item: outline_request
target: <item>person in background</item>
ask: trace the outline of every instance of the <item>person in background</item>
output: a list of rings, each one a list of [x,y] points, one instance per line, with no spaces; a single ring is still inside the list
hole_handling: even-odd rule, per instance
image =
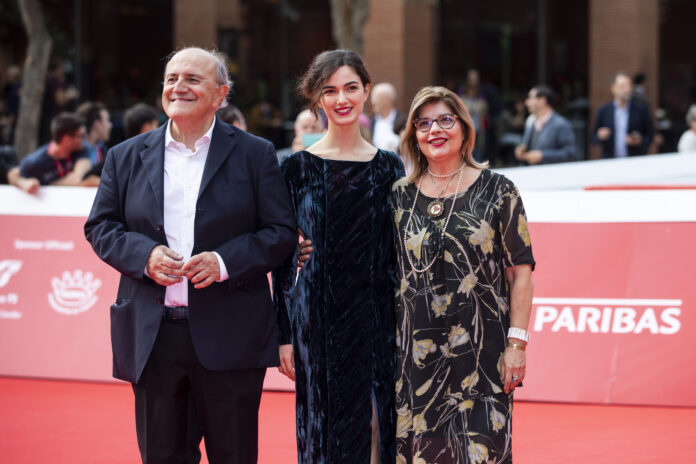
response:
[[[306,109],[297,114],[294,125],[294,137],[291,146],[277,151],[277,156],[280,163],[288,155],[302,150],[319,140],[326,131],[320,118],[309,109]]]
[[[280,146],[282,138],[283,120],[281,113],[276,104],[272,102],[269,96],[268,84],[264,78],[260,78],[256,80],[256,87],[257,101],[248,111],[246,121],[248,128],[247,130],[252,134],[266,139],[270,141],[276,146]]]
[[[462,90],[460,96],[466,106],[474,124],[475,132],[476,133],[473,156],[479,162],[484,161],[485,157],[486,131],[488,115],[488,104],[484,97],[481,86],[479,70],[472,69],[467,72],[467,78]]]
[[[529,165],[554,163],[570,161],[574,160],[576,155],[575,139],[571,125],[566,119],[554,110],[556,95],[550,87],[540,85],[531,89],[525,102],[531,116],[526,121],[522,143],[515,149],[515,157],[520,161]]]
[[[502,175],[493,172],[473,159],[474,124],[458,95],[443,87],[424,87],[413,98],[401,153],[412,161],[414,169],[409,177],[400,180],[392,187],[392,203],[397,242],[398,269],[396,295],[397,367],[396,385],[397,431],[397,463],[422,462],[444,464],[479,463],[511,464],[513,392],[525,377],[527,332],[533,293],[532,271],[535,264],[522,200],[514,184]]]
[[[678,143],[678,152],[683,153],[691,153],[696,154],[696,104],[692,104],[689,108],[686,115],[686,121],[688,128],[681,136]]]
[[[125,138],[128,139],[140,134],[148,132],[157,129],[159,126],[159,120],[157,111],[152,107],[143,103],[137,103],[124,112],[123,121]]]
[[[623,72],[618,72],[612,80],[611,89],[614,100],[602,106],[598,109],[592,134],[592,142],[601,146],[601,157],[606,158],[617,158],[629,156],[644,155],[652,142],[654,133],[653,124],[649,109],[638,101],[632,98],[632,84],[631,77]]]
[[[519,97],[513,101],[508,103],[502,111],[498,122],[497,131],[497,135],[499,151],[492,162],[496,163],[497,167],[508,165],[516,165],[517,161],[514,155],[515,148],[521,144],[527,117],[527,112],[525,102],[525,98]]]
[[[92,166],[89,156],[89,150],[85,144],[86,130],[83,119],[74,113],[61,113],[52,120],[51,125],[52,140],[24,158],[19,165],[19,173],[23,178],[36,179],[40,185],[51,185],[74,186],[82,185],[83,179]]]
[[[295,255],[273,272],[275,303],[278,317],[281,373],[295,381],[298,464],[328,463],[339,464],[394,463],[395,422],[394,395],[394,242],[389,199],[392,183],[403,175],[403,166],[397,154],[375,148],[361,136],[359,119],[370,92],[370,76],[361,57],[353,51],[331,50],[317,55],[300,81],[298,89],[314,113],[321,107],[328,120],[328,132],[308,148],[285,157],[281,165],[301,235],[313,242],[315,251],[298,274]]]
[[[397,111],[396,106],[397,97],[396,90],[391,83],[384,82],[375,85],[371,91],[371,103],[373,114],[370,131],[373,145],[378,148],[390,151],[398,151],[400,143],[400,133],[404,129],[406,121],[406,115]]]
[[[41,116],[40,137],[41,143],[47,142],[51,137],[50,129],[52,120],[62,112],[72,111],[74,103],[78,100],[79,94],[77,88],[68,81],[65,70],[65,63],[59,60],[52,60],[49,64],[46,80],[41,111]]]
[[[645,85],[647,78],[646,74],[642,72],[638,72],[632,77],[633,89],[633,98],[638,101],[646,107],[650,109],[651,105],[647,93]]]
[[[105,106],[100,102],[86,102],[77,107],[77,114],[84,119],[87,132],[87,136],[86,140],[89,146],[90,158],[93,165],[101,164],[106,156],[107,148],[106,143],[110,137],[112,126],[110,115]]]
[[[242,130],[247,131],[247,126],[246,121],[243,114],[240,109],[233,105],[229,105],[223,108],[222,108],[217,111],[217,117],[223,121]]]
[[[499,131],[498,127],[503,107],[502,97],[499,90],[495,84],[489,80],[485,80],[485,74],[480,76],[481,82],[481,93],[487,105],[487,109],[485,129],[485,152],[484,159],[488,160],[491,164],[501,164],[502,160],[498,159],[499,150],[500,150],[498,135]]]
[[[104,160],[107,150],[106,142],[109,140],[112,126],[109,112],[103,104],[99,102],[86,102],[77,107],[77,114],[85,120],[87,131],[87,143],[92,164],[91,168],[85,176],[82,183],[83,186],[97,186],[99,182]]]
[[[16,153],[12,146],[8,145],[0,145],[0,184],[9,184],[8,175],[11,170],[16,167],[18,163]]]
[[[5,101],[0,100],[0,145],[11,145],[12,141],[13,133],[13,127],[15,119],[12,114],[8,111],[7,106]]]
[[[16,153],[12,146],[6,145],[0,146],[0,184],[10,184],[28,193],[33,194],[38,192],[40,185],[38,179],[34,178],[26,178],[22,177],[19,171]]]
[[[8,66],[5,77],[3,92],[3,96],[6,106],[10,126],[9,133],[6,137],[6,143],[11,144],[14,142],[14,131],[16,126],[19,110],[22,81],[21,70],[17,65]]]

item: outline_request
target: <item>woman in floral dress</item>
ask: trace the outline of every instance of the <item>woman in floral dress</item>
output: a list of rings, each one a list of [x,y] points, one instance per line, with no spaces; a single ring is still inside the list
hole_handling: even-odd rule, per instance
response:
[[[473,160],[474,132],[472,120],[458,96],[443,87],[426,87],[416,95],[411,108],[401,153],[414,165],[413,174],[394,183],[392,197],[397,237],[399,284],[396,295],[397,331],[397,464],[511,463],[512,394],[524,379],[526,363],[525,351],[533,288],[531,273],[535,265],[522,201],[514,184],[503,176],[492,172]]]

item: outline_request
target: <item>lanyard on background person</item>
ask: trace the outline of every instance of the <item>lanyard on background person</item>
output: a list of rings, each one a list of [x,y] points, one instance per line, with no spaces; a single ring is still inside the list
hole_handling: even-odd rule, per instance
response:
[[[71,159],[67,159],[65,169],[64,169],[59,160],[55,159],[54,160],[59,178],[61,178],[68,174],[71,170],[72,166],[72,161]]]

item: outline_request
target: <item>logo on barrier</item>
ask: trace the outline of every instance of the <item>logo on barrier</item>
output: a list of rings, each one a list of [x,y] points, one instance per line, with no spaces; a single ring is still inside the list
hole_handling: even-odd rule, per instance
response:
[[[52,308],[59,313],[66,315],[75,315],[87,311],[95,304],[98,299],[96,292],[101,286],[101,281],[95,278],[91,272],[83,273],[83,270],[76,270],[72,273],[65,271],[60,279],[55,277],[50,280],[53,288],[53,292],[48,294],[48,300]]]
[[[0,260],[0,288],[4,287],[9,281],[11,277],[19,271],[23,264],[23,262],[19,260]]]
[[[549,330],[553,332],[563,331],[576,333],[595,333],[634,334],[645,333],[669,335],[676,334],[682,328],[680,319],[682,300],[678,299],[622,299],[600,298],[534,298],[533,303],[535,307],[533,329],[535,331]]]

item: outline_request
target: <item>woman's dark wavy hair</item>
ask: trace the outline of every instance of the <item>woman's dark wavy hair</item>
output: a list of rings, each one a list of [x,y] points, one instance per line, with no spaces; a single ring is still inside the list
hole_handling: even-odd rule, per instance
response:
[[[321,96],[322,89],[325,83],[336,70],[343,66],[348,66],[352,68],[361,79],[363,87],[371,83],[371,79],[364,62],[360,55],[354,51],[338,49],[334,50],[324,51],[315,57],[308,69],[300,79],[297,86],[296,90],[299,96],[305,100],[308,108],[318,117],[318,107]]]

